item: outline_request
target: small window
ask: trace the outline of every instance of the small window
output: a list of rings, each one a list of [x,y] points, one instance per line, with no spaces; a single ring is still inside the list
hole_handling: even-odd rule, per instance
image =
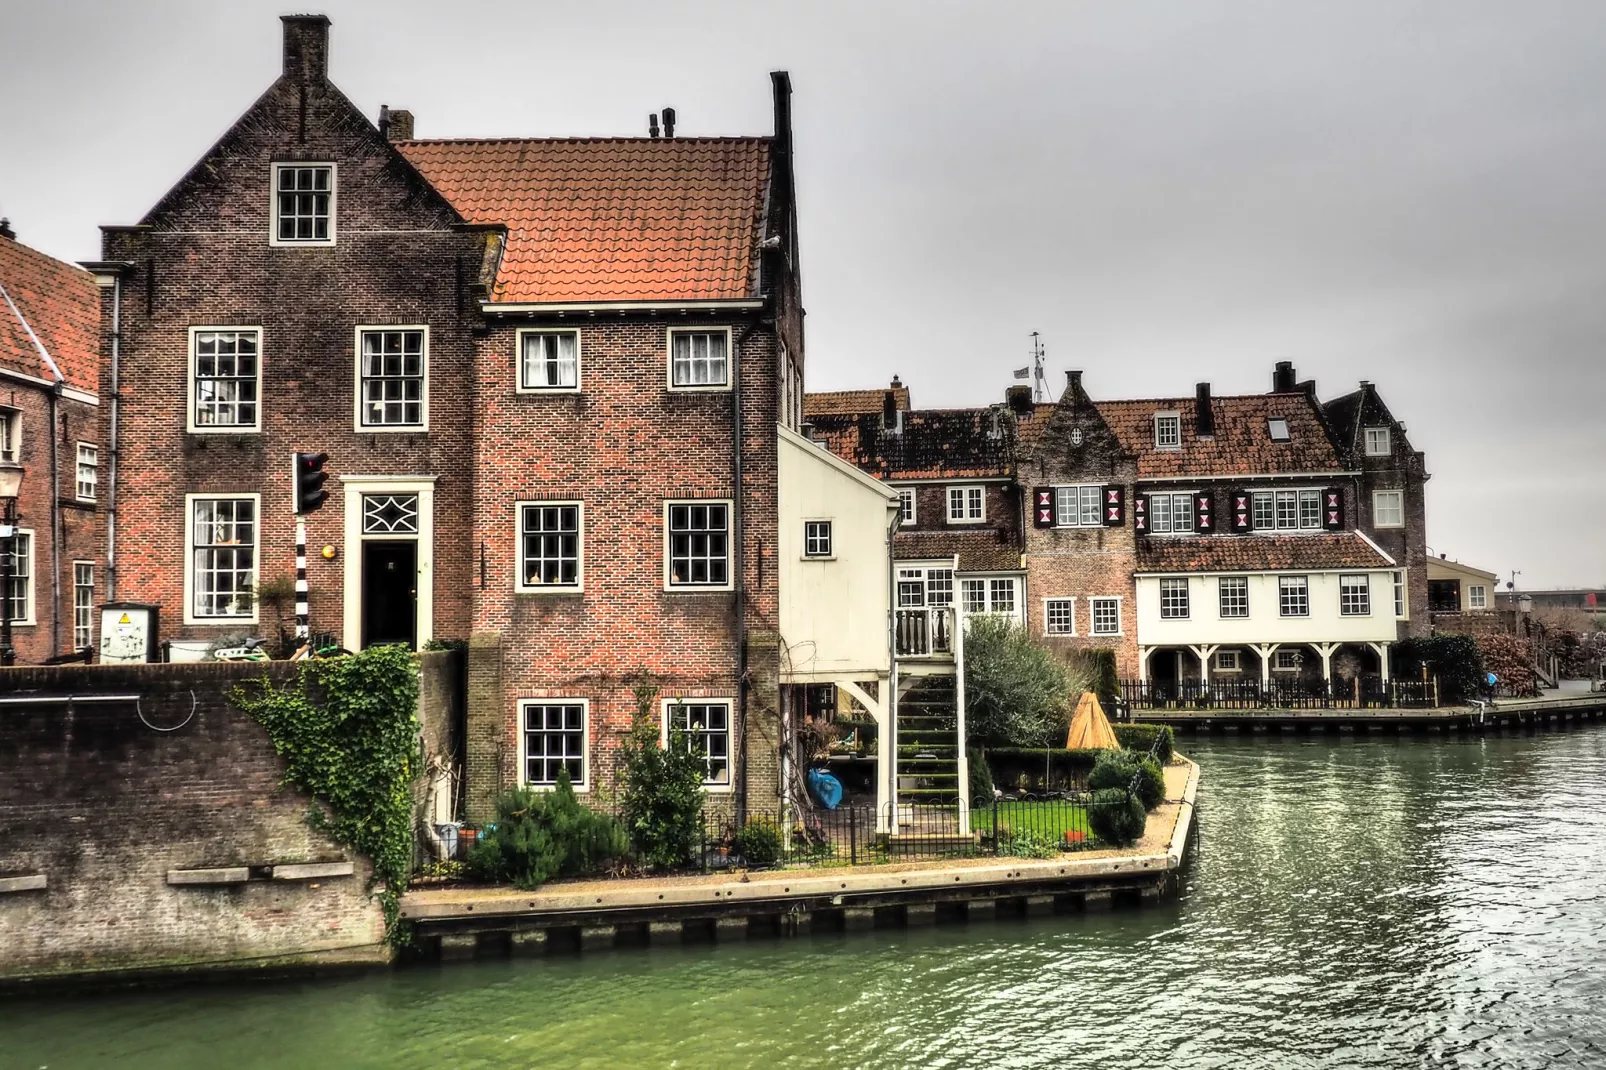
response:
[[[34,621],[33,532],[17,528],[9,541],[11,553],[11,572],[9,590],[0,591],[0,599],[5,602],[0,608],[0,613],[9,614],[9,619],[14,623],[31,625]]]
[[[1284,418],[1268,418],[1268,433],[1271,440],[1275,442],[1288,442],[1291,438],[1288,420]]]
[[[1407,591],[1404,571],[1394,571],[1393,576],[1393,584],[1395,615],[1397,619],[1407,619]]]
[[[80,442],[77,446],[76,473],[76,496],[79,501],[94,502],[97,496],[98,476],[98,447]]]
[[[1390,427],[1369,427],[1364,430],[1364,452],[1367,457],[1385,457],[1391,455],[1391,438]]]
[[[1186,578],[1160,579],[1160,615],[1162,619],[1186,619],[1189,615],[1189,582]]]
[[[1098,527],[1103,525],[1102,504],[1103,489],[1101,485],[1055,487],[1055,507],[1056,527]]]
[[[1219,615],[1223,618],[1247,618],[1249,614],[1249,601],[1248,578],[1243,576],[1227,576],[1219,578]]]
[[[1274,671],[1285,672],[1297,672],[1301,667],[1303,660],[1302,654],[1298,649],[1278,649],[1274,654],[1273,667]]]
[[[937,607],[953,606],[954,597],[954,574],[952,569],[932,568],[925,571],[925,601],[928,606]]]
[[[1046,599],[1045,604],[1045,635],[1074,635],[1074,599]]]
[[[916,491],[912,488],[898,488],[901,526],[913,526],[916,521]]]
[[[1254,491],[1252,498],[1254,527],[1258,530],[1319,530],[1322,526],[1322,496],[1319,490]]]
[[[94,611],[95,606],[94,567],[92,562],[74,561],[73,610],[74,649],[81,650],[93,647]]]
[[[666,503],[667,585],[671,588],[728,588],[730,584],[729,502],[681,501]]]
[[[1363,616],[1370,615],[1370,590],[1369,577],[1365,574],[1340,576],[1340,602],[1341,616]]]
[[[1113,636],[1121,634],[1120,604],[1119,598],[1092,598],[1090,602],[1091,630],[1094,636]]]
[[[1194,529],[1194,495],[1186,492],[1154,494],[1149,496],[1149,507],[1151,532],[1157,534],[1173,533],[1177,534],[1192,533]]]
[[[189,430],[193,432],[226,431],[232,433],[253,432],[259,430],[261,373],[260,360],[260,332],[254,328],[205,329],[191,328],[191,366]]]
[[[537,330],[531,329],[518,331],[520,354],[518,391],[523,392],[553,392],[576,391],[579,387],[580,342],[578,330]]]
[[[256,579],[256,562],[258,537],[257,500],[254,496],[233,498],[196,497],[190,498],[191,598],[188,615],[196,622],[240,620],[255,620],[253,595]]]
[[[989,598],[990,602],[989,611],[995,613],[1013,614],[1016,610],[1016,599],[1015,595],[1016,583],[1011,577],[1002,579],[993,579],[989,581]]]
[[[583,569],[583,504],[578,502],[520,502],[518,506],[519,571],[516,588],[525,592],[543,592],[576,591],[582,589]]]
[[[726,701],[684,700],[665,700],[664,743],[668,744],[672,732],[681,733],[687,746],[700,753],[705,767],[704,787],[727,788],[731,785],[731,754],[730,703]]]
[[[1308,578],[1303,576],[1279,577],[1280,617],[1304,617],[1309,615],[1309,603]]]
[[[586,751],[588,703],[582,700],[521,701],[523,764],[523,783],[535,786],[555,786],[562,772],[567,771],[573,788],[584,789],[587,785]]]
[[[1403,507],[1403,490],[1380,490],[1373,493],[1373,525],[1378,528],[1398,528],[1404,526]]]
[[[13,409],[0,409],[0,461],[16,463],[20,458],[20,413]]]
[[[926,604],[926,582],[923,570],[918,569],[900,569],[898,573],[897,592],[897,608],[923,608]]]
[[[1256,530],[1275,529],[1275,497],[1273,493],[1268,491],[1259,491],[1252,494],[1253,525]]]
[[[1320,491],[1314,490],[1301,490],[1299,494],[1299,528],[1304,529],[1321,529],[1323,520],[1322,511],[1322,495]]]
[[[730,346],[730,335],[728,330],[702,331],[672,330],[669,335],[671,374],[671,388],[676,389],[726,389],[730,384],[728,350]]]
[[[832,537],[832,522],[828,520],[819,520],[815,521],[806,521],[804,527],[804,556],[810,558],[829,558],[833,556]]]
[[[977,523],[985,521],[985,488],[981,486],[952,486],[947,489],[947,519],[949,523]]]
[[[367,535],[416,535],[420,534],[419,521],[419,496],[415,494],[367,494],[362,496],[362,534]]]
[[[1485,585],[1469,585],[1467,589],[1468,597],[1468,608],[1480,610],[1487,608],[1487,590]]]
[[[274,169],[275,210],[273,244],[292,245],[329,245],[334,243],[335,170],[333,165],[279,164]]]
[[[1215,658],[1217,671],[1226,672],[1237,672],[1241,670],[1239,652],[1235,650],[1217,651]]]
[[[1175,449],[1180,448],[1180,414],[1171,413],[1167,414],[1157,414],[1154,419],[1154,437],[1156,449]]]
[[[987,612],[987,585],[985,580],[975,579],[966,579],[961,581],[961,609],[966,614],[975,614]]]
[[[359,430],[424,430],[427,416],[427,331],[423,328],[401,329],[359,329]]]

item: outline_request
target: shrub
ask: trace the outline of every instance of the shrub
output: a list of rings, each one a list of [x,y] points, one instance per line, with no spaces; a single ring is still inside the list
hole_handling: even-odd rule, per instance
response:
[[[1126,790],[1136,777],[1136,790],[1144,810],[1152,810],[1165,800],[1165,785],[1163,771],[1152,758],[1126,751],[1103,751],[1087,779],[1089,789],[1095,791],[1111,789]]]
[[[992,772],[984,750],[980,748],[970,748],[967,753],[969,776],[969,799],[974,800],[989,800],[993,797],[995,788]]]
[[[701,840],[701,816],[706,793],[701,785],[705,774],[704,757],[679,730],[671,732],[668,747],[660,746],[658,724],[655,712],[658,689],[650,677],[643,677],[636,686],[637,714],[632,729],[620,747],[621,808],[629,840],[643,862],[651,868],[671,868],[691,863]]]
[[[1055,857],[1062,852],[1060,845],[1046,835],[1033,829],[1015,831],[1006,826],[1001,827],[998,831],[997,841],[999,854],[1013,857],[1042,859]]]
[[[967,734],[969,742],[997,746],[1041,746],[1062,740],[1071,698],[1083,689],[1068,666],[1014,621],[1004,617],[976,616],[967,623],[964,639]]]
[[[1141,802],[1123,789],[1109,788],[1094,793],[1088,805],[1089,825],[1094,834],[1104,842],[1114,845],[1126,845],[1134,842],[1142,836],[1146,826],[1146,816]]]
[[[1393,675],[1396,679],[1409,680],[1419,679],[1423,667],[1439,680],[1440,704],[1453,705],[1465,703],[1479,694],[1483,675],[1483,663],[1476,641],[1468,635],[1439,634],[1425,637],[1412,637],[1396,643],[1392,648]]]
[[[1485,670],[1496,674],[1501,690],[1519,697],[1539,696],[1538,677],[1533,668],[1531,640],[1504,633],[1477,636],[1475,641]]]
[[[737,833],[734,846],[747,864],[753,867],[764,868],[776,865],[781,860],[783,853],[782,837],[774,824],[755,817],[749,817],[744,827]]]
[[[1162,765],[1169,764],[1174,755],[1174,732],[1171,726],[1165,725],[1135,724],[1119,724],[1112,727],[1118,741],[1124,749],[1136,752],[1149,752],[1158,737],[1159,745],[1156,756]]]
[[[583,876],[597,871],[608,861],[625,855],[628,844],[623,831],[611,817],[590,810],[578,801],[565,770],[553,791],[541,791],[526,787],[510,789],[497,798],[496,821],[481,832],[469,854],[468,866],[482,880],[510,883],[525,891],[536,888],[555,877]]]

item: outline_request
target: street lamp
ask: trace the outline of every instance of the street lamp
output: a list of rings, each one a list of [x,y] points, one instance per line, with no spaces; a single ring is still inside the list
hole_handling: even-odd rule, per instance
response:
[[[3,520],[0,524],[0,666],[12,666],[15,661],[15,652],[12,641],[12,619],[14,615],[12,592],[12,583],[18,500],[24,469],[22,465],[14,461],[0,461],[0,501],[3,505]]]

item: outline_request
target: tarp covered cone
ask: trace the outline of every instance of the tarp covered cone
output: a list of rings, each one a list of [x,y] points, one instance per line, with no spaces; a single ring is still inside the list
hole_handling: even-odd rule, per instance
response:
[[[1083,692],[1070,725],[1066,745],[1066,749],[1120,749],[1120,744],[1094,692]]]

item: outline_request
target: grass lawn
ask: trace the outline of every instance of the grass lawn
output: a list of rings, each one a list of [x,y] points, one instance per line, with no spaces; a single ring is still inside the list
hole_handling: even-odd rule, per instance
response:
[[[997,805],[997,822],[1005,829],[1018,833],[1030,831],[1058,843],[1080,844],[1090,838],[1086,808],[1082,805],[1060,800],[1027,801],[1023,800],[1000,800]],[[991,839],[993,833],[994,809],[989,805],[971,810],[971,830]]]

